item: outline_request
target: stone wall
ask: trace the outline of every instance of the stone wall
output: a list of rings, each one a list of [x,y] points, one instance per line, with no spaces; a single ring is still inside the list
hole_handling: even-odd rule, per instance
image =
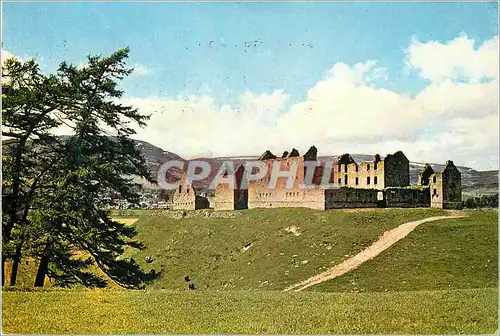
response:
[[[364,208],[377,207],[377,196],[379,191],[375,189],[370,189],[348,188],[344,187],[339,189],[329,189],[325,190],[325,209],[350,208]]]
[[[420,185],[429,185],[430,181],[431,175],[433,175],[435,172],[432,167],[428,164],[426,163],[418,175],[418,180],[417,184]]]
[[[219,184],[216,188],[215,196],[213,198],[213,208],[216,210],[239,210],[248,208],[248,189],[241,189],[242,185],[241,185],[244,172],[244,166],[239,166],[235,172],[235,189],[233,190],[227,183]]]
[[[265,208],[288,207],[306,207],[316,209],[324,209],[324,190],[311,186],[311,189],[302,189],[301,186],[304,182],[304,178],[306,174],[304,162],[310,160],[316,160],[316,151],[314,146],[303,156],[297,156],[297,151],[292,149],[293,156],[287,156],[279,158],[263,160],[268,167],[267,174],[260,180],[250,182],[248,188],[248,208]],[[278,162],[281,171],[288,171],[295,165],[297,165],[296,175],[290,188],[287,188],[288,177],[281,177],[277,178],[276,188],[272,189],[269,188],[274,162]],[[322,168],[318,167],[314,170],[313,177],[313,185],[321,183]],[[271,156],[268,153],[267,157]]]
[[[248,208],[268,208],[291,207],[303,207],[315,209],[324,210],[325,202],[325,194],[323,189],[290,189],[260,190],[256,190],[250,185],[248,193]]]
[[[442,173],[443,185],[443,208],[448,209],[461,209],[462,205],[461,174],[453,163],[453,161],[447,161],[446,166]]]
[[[173,196],[172,201],[172,210],[196,210],[196,197],[194,189],[192,187],[184,185],[180,185],[176,190]]]
[[[443,191],[442,174],[440,173],[435,173],[430,176],[429,183],[431,202],[431,207],[439,208],[443,208]]]
[[[388,207],[415,208],[413,207],[429,207],[431,202],[429,188],[419,188],[405,187],[407,188],[399,187],[393,187],[384,190],[384,196],[385,206]]]
[[[220,184],[216,187],[215,196],[211,199],[213,200],[212,207],[216,210],[234,210],[234,196],[235,198],[234,192],[227,183]]]
[[[196,190],[187,179],[185,175],[183,175],[180,182],[178,187],[174,191],[172,199],[171,206],[172,210],[189,210],[204,209],[209,207],[209,203],[207,198],[202,196],[196,195]]]
[[[435,173],[430,176],[429,181],[431,200],[431,207],[435,207],[447,209],[461,209],[462,205],[461,174],[453,163],[452,161],[447,161],[445,168],[442,173]]]
[[[329,182],[335,186],[331,189],[323,190],[320,186],[325,166],[316,167],[314,171],[312,189],[301,189],[306,174],[304,162],[310,160],[317,160],[317,149],[313,146],[304,156],[300,156],[297,150],[293,149],[290,153],[286,152],[279,158],[268,150],[259,159],[267,165],[267,173],[261,180],[249,182],[248,190],[239,189],[241,176],[237,177],[237,189],[233,191],[225,184],[217,187],[214,199],[214,209],[219,210],[229,210],[251,208],[304,207],[316,209],[350,208],[365,207],[376,207],[384,204],[389,207],[413,207],[444,206],[455,206],[458,202],[457,184],[460,180],[459,172],[451,166],[446,174],[446,181],[450,184],[442,183],[441,175],[437,174],[430,176],[432,172],[428,171],[418,180],[423,183],[431,180],[434,175],[436,183],[430,189],[422,188],[407,188],[410,182],[409,175],[409,161],[401,151],[387,155],[382,161],[379,154],[375,154],[372,161],[363,161],[358,165],[349,154],[341,155],[331,169]],[[271,176],[275,162],[279,163],[280,171],[288,171],[296,164],[297,170],[290,189],[287,185],[288,177],[278,177],[275,189],[270,188]],[[431,195],[436,188],[435,196]],[[448,197],[449,201],[442,201]]]
[[[387,155],[384,160],[384,187],[404,187],[410,185],[409,170],[409,161],[404,154],[400,151],[396,152],[397,153]]]
[[[330,182],[339,187],[344,187],[382,190],[387,187],[396,186],[409,186],[409,161],[401,151],[394,154],[390,154],[383,160],[380,159],[380,155],[376,154],[372,161],[364,161],[358,164],[352,158],[349,154],[345,154],[341,155],[333,166],[330,178]]]

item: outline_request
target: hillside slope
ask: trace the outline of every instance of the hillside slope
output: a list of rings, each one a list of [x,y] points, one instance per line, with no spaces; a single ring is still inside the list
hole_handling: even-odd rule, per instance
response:
[[[143,216],[134,224],[139,233],[138,238],[146,244],[147,248],[142,251],[134,251],[127,255],[142,263],[145,268],[165,269],[161,279],[151,286],[153,288],[186,290],[190,282],[200,289],[219,290],[239,289],[250,290],[281,290],[288,286],[318,273],[357,253],[374,242],[385,231],[406,222],[446,213],[437,209],[376,209],[360,211],[319,211],[301,208],[284,208],[282,209],[256,209],[240,211],[234,218],[191,218],[175,219],[164,216]],[[151,256],[153,261],[150,265],[144,262],[146,256]],[[186,275],[190,281],[185,281]]]
[[[359,268],[339,277],[309,288],[310,291],[365,292],[413,290],[429,289],[428,290],[498,287],[498,210],[473,210],[464,212],[470,217],[429,223],[419,227],[404,239],[394,245],[371,261],[361,265]]]

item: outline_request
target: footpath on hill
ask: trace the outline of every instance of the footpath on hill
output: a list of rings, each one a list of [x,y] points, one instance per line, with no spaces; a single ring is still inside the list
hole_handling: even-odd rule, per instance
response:
[[[468,217],[466,215],[462,214],[458,211],[450,211],[450,215],[444,216],[436,216],[405,223],[393,229],[387,231],[375,242],[370,246],[356,255],[329,269],[321,273],[286,288],[284,291],[288,291],[292,290],[296,291],[300,291],[323,282],[337,277],[357,268],[363,263],[372,259],[385,250],[406,236],[418,226],[423,223],[447,219]]]

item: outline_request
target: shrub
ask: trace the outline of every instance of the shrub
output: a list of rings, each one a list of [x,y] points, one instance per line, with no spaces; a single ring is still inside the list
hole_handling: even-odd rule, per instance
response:
[[[472,197],[467,199],[463,201],[463,207],[466,208],[472,209],[473,208],[497,208],[499,200],[498,196],[498,192],[497,194],[489,195],[484,195]]]

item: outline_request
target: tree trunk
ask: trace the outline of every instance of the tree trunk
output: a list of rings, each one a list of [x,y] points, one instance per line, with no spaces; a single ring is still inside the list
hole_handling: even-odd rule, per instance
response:
[[[20,140],[20,141],[17,149],[14,168],[15,174],[13,178],[12,185],[12,204],[10,204],[9,214],[10,214],[9,218],[6,224],[2,229],[3,239],[3,243],[6,244],[10,241],[13,228],[18,218],[19,197],[20,189],[20,183],[21,179],[20,175],[22,160],[22,153],[25,147],[27,140],[27,135]]]
[[[50,248],[48,243],[39,264],[39,265],[35,279],[34,286],[35,287],[43,287],[48,268],[48,266],[50,258]]]
[[[2,255],[2,268],[1,273],[2,271],[1,275],[2,279],[2,286],[6,285],[5,284],[5,264],[6,262],[4,257]]]
[[[20,260],[20,255],[16,254],[13,259],[12,263],[12,267],[10,276],[10,280],[9,282],[10,286],[15,286],[17,279],[17,274],[19,266]]]
[[[16,249],[13,259],[10,277],[10,286],[15,286],[17,279],[17,275],[19,266],[21,259],[22,246],[23,244],[23,240],[21,237],[21,240],[17,246]]]

